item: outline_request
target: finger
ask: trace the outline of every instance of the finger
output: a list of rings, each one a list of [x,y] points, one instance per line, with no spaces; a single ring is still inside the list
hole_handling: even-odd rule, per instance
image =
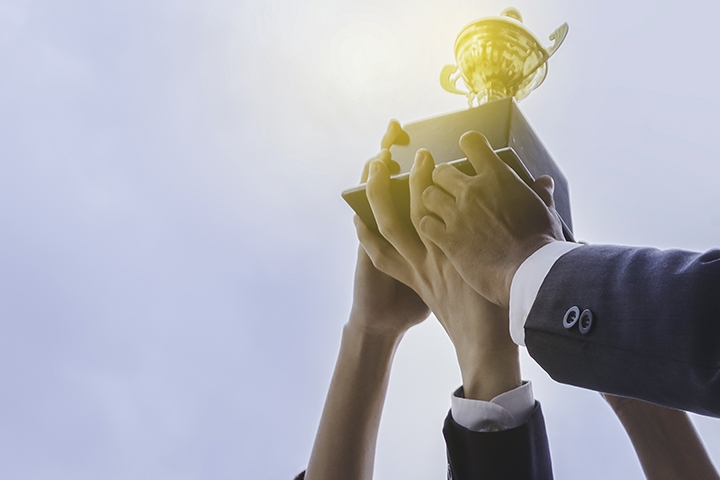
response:
[[[469,177],[450,164],[441,164],[435,168],[432,174],[432,179],[434,183],[445,190],[453,196],[457,195],[465,188],[465,184],[469,178]]]
[[[397,162],[392,159],[390,151],[387,149],[382,149],[380,153],[379,158],[386,166],[390,174],[392,175],[396,174],[400,172],[400,166]]]
[[[429,215],[422,218],[419,223],[419,233],[427,238],[436,245],[444,252],[447,254],[446,248],[447,244],[446,225],[440,220],[433,216]]]
[[[416,154],[415,161],[411,170],[409,180],[411,221],[417,232],[419,223],[422,218],[430,213],[424,205],[423,196],[428,187],[439,189],[433,185],[432,176],[435,167],[434,160],[430,152],[424,149],[420,149]],[[434,255],[440,253],[437,246],[419,234],[420,239],[428,252]]]
[[[453,223],[457,213],[457,208],[455,198],[439,187],[433,185],[425,189],[422,195],[422,202],[427,211],[436,216],[446,225]]]
[[[356,214],[353,219],[356,229],[358,239],[362,248],[369,258],[375,268],[381,272],[394,278],[404,283],[407,276],[408,266],[405,260],[389,242],[369,229]]]
[[[554,181],[550,175],[544,175],[537,178],[530,187],[538,196],[550,211],[551,215],[555,216],[562,225],[562,219],[556,209],[554,199]]]
[[[502,160],[496,155],[485,136],[476,131],[468,131],[460,137],[459,144],[461,149],[465,154],[475,170],[479,174],[491,168],[496,168],[500,166],[508,168]]]
[[[553,209],[555,208],[553,192],[554,194],[554,180],[548,175],[543,175],[536,179],[531,186],[532,190],[538,195],[548,208]]]
[[[360,183],[365,183],[367,180],[369,172],[369,167],[370,163],[374,160],[379,160],[386,164],[391,174],[399,173],[400,169],[400,165],[392,159],[389,150],[383,148],[378,154],[367,161],[364,165]]]
[[[390,190],[390,177],[386,165],[379,161],[372,161],[370,168],[370,173],[367,183],[366,192],[369,203],[376,220],[380,234],[404,257],[410,261],[415,260],[424,248],[410,225],[399,218],[393,202]]]
[[[409,142],[409,135],[403,129],[400,123],[396,119],[391,119],[384,135],[381,141],[381,149],[389,149],[393,145],[407,145]]]
[[[410,201],[411,220],[415,226],[419,221],[427,212],[423,204],[422,196],[425,189],[433,184],[432,174],[435,167],[433,158],[429,151],[424,149],[421,149],[416,152],[415,160],[411,169],[409,177]]]
[[[369,174],[369,168],[371,163],[375,160],[380,160],[385,163],[391,160],[390,153],[388,149],[383,149],[376,155],[365,162],[361,176],[361,180],[360,183],[364,183],[367,181]]]
[[[397,120],[391,119],[384,135],[381,141],[381,149],[390,151],[389,150],[392,145],[407,145],[409,142],[409,137]],[[391,174],[395,174],[399,173],[401,169],[399,164],[390,158],[389,157],[386,163]]]

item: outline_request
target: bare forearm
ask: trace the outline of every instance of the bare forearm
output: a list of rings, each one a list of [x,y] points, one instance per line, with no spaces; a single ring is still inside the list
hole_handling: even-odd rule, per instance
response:
[[[361,480],[372,479],[376,440],[387,387],[392,357],[401,336],[380,335],[356,326],[350,323],[345,326],[339,355],[321,419],[306,475],[306,480]]]
[[[608,399],[631,440],[646,476],[650,480],[664,480],[692,478],[701,480],[708,479],[716,480],[720,479],[691,421],[685,412],[659,406],[638,400],[622,399],[613,403],[612,399]]]
[[[475,301],[472,308],[456,315],[456,317],[464,316],[468,319],[461,324],[465,326],[460,333],[455,335],[454,343],[463,381],[464,394],[466,398],[488,401],[498,395],[511,390],[521,385],[521,378],[518,348],[510,338],[507,323],[507,311],[480,298],[473,297]]]

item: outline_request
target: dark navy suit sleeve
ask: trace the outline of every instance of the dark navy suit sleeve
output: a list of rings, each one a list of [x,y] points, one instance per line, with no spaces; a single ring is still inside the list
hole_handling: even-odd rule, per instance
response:
[[[445,421],[443,432],[446,441],[448,460],[448,478],[454,480],[548,480],[553,478],[548,442],[540,404],[536,401],[534,410],[526,423],[515,428],[493,432],[475,432],[458,425],[449,413]]]
[[[594,390],[641,399],[662,405],[712,416],[720,417],[720,250],[716,249],[703,253],[645,248],[594,245],[580,247],[561,256],[545,278],[525,324],[525,342],[531,356],[557,381]]]
[[[548,443],[542,411],[539,402],[536,401],[534,409],[526,423],[515,428],[493,432],[476,432],[466,429],[455,422],[450,412],[446,417],[443,432],[446,441],[448,461],[448,479],[457,480],[551,480],[553,476]],[[306,472],[302,472],[294,480],[303,480]]]

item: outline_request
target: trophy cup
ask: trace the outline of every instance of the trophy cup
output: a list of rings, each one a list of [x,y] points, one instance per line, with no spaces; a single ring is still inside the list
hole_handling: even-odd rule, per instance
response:
[[[455,65],[447,65],[441,70],[440,80],[442,87],[449,92],[467,96],[470,108],[402,125],[410,138],[406,145],[393,145],[390,150],[392,157],[400,166],[400,172],[391,178],[391,192],[398,214],[409,221],[409,172],[418,148],[427,148],[432,154],[436,163],[449,163],[469,175],[476,173],[458,146],[460,136],[470,130],[480,131],[486,137],[496,154],[517,173],[522,180],[529,184],[542,175],[550,175],[555,182],[554,201],[563,225],[566,240],[573,241],[572,224],[567,180],[519,109],[517,103],[543,82],[547,74],[547,62],[563,42],[568,32],[568,24],[563,24],[548,37],[554,43],[546,48],[523,24],[520,12],[514,8],[507,8],[499,16],[482,18],[466,26],[455,40]],[[365,183],[342,192],[343,197],[369,228],[378,230],[365,193]],[[462,80],[467,90],[461,90],[457,84]]]

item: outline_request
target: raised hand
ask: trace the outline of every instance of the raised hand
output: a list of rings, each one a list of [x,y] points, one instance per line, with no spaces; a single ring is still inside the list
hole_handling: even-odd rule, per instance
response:
[[[508,306],[510,286],[517,268],[533,253],[546,244],[563,238],[561,224],[552,204],[553,182],[548,176],[538,178],[532,188],[527,186],[493,151],[486,139],[480,133],[471,131],[461,137],[460,146],[477,173],[469,177],[450,165],[439,165],[432,177],[434,184],[427,187],[421,197],[427,213],[415,223],[419,233],[430,240],[442,250],[467,282],[487,299],[500,306]]]
[[[517,348],[509,337],[506,310],[489,302],[465,282],[451,262],[440,249],[398,216],[390,195],[390,173],[384,161],[376,160],[371,162],[366,192],[381,235],[375,234],[356,218],[356,225],[361,244],[377,268],[414,289],[433,311],[449,335],[455,347],[463,378],[465,394],[468,398],[486,400],[520,385],[520,378]],[[434,163],[429,151],[419,150],[410,174],[411,219],[416,223],[428,215],[420,198],[423,192],[432,182]]]
[[[372,477],[377,436],[394,353],[405,331],[412,326],[424,320],[429,314],[429,309],[417,294],[409,287],[375,268],[363,248],[359,248],[356,268],[353,304],[349,321],[345,326],[339,354],[307,470],[296,478],[311,480],[366,480]],[[402,141],[404,132],[397,121],[391,121],[381,143],[382,151],[366,164],[361,181],[366,182],[370,162],[380,163],[387,169],[397,169],[397,165],[391,159],[388,149],[394,142]]]
[[[408,286],[375,268],[364,249],[359,247],[355,276],[353,304],[349,323],[380,334],[400,335],[412,326],[424,320],[429,314],[429,309],[418,295]],[[374,162],[380,163],[389,171],[397,172],[399,166],[391,158],[389,149],[398,139],[402,140],[405,134],[397,120],[391,120],[381,142],[381,151],[365,164],[361,178],[361,183],[367,182],[370,165]],[[356,215],[355,223],[361,222]]]

